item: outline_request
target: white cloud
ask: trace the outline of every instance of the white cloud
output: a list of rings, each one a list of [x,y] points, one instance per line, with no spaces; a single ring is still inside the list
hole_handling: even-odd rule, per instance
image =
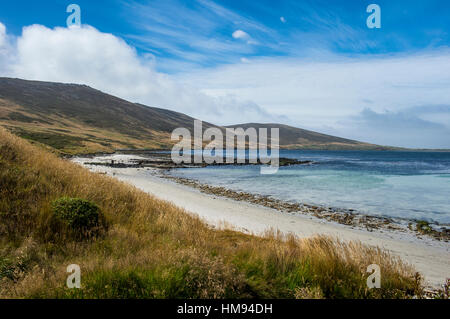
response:
[[[254,45],[258,44],[258,41],[254,40],[249,34],[244,31],[240,30],[237,30],[232,33],[232,37],[236,39],[243,40],[245,40],[247,44]]]
[[[90,26],[84,26],[80,28],[56,28],[52,29],[39,25],[34,25],[24,28],[21,36],[16,39],[16,47],[9,49],[8,54],[14,54],[15,62],[11,63],[9,72],[0,69],[1,75],[37,80],[84,84],[131,101],[180,111],[204,120],[215,122],[220,124],[234,122],[236,114],[240,113],[240,119],[247,121],[268,118],[278,119],[280,117],[272,116],[254,103],[241,100],[230,94],[226,94],[219,97],[211,97],[186,84],[179,84],[169,75],[158,72],[154,69],[155,62],[153,56],[148,60],[138,56],[134,48],[130,47],[125,41],[111,34],[103,33]]]
[[[245,31],[239,30],[237,30],[232,33],[232,37],[236,39],[245,39],[245,40],[250,38],[250,36]]]
[[[281,18],[280,16],[280,20],[282,23],[286,23],[287,22],[285,18],[282,16]]]

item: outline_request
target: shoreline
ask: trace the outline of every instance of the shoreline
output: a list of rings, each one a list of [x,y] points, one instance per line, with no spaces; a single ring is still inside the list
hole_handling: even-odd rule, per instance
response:
[[[172,169],[183,168],[197,168],[211,166],[236,165],[261,165],[261,163],[221,163],[174,164],[168,154],[154,153],[139,153],[135,154],[110,154],[106,156],[82,158],[90,160],[79,163],[83,165],[123,169],[128,168],[144,169],[151,168],[159,172],[158,176],[199,190],[204,193],[225,197],[239,201],[243,201],[290,213],[301,213],[344,225],[372,231],[376,229],[383,229],[387,231],[397,231],[414,233],[418,238],[429,237],[435,240],[450,242],[450,225],[436,222],[417,219],[411,219],[362,213],[350,208],[344,208],[304,203],[291,202],[278,199],[266,195],[262,195],[215,186],[192,179],[175,176],[169,173]],[[320,163],[280,158],[281,166],[302,165],[320,165]],[[71,160],[77,160],[77,156]]]
[[[274,209],[282,212],[303,214],[307,216],[311,216],[344,225],[354,228],[364,229],[370,232],[376,230],[397,231],[414,233],[420,239],[424,236],[440,241],[449,242],[450,238],[450,232],[445,223],[443,230],[437,230],[431,227],[429,223],[421,221],[391,217],[363,214],[351,209],[334,208],[325,206],[314,205],[303,203],[294,203],[281,200],[268,196],[233,190],[223,187],[212,186],[208,184],[202,183],[194,179],[183,178],[167,174],[168,170],[160,170],[158,176],[199,190],[203,193],[229,198],[238,201],[242,201],[257,205]],[[416,223],[415,230],[412,222]],[[422,227],[428,227],[426,231]]]
[[[380,247],[389,251],[413,266],[424,275],[426,284],[434,288],[441,288],[441,286],[450,275],[450,245],[446,242],[425,238],[418,238],[413,234],[396,230],[388,230],[376,227],[370,230],[341,224],[312,215],[308,215],[300,213],[290,213],[243,200],[238,200],[217,194],[206,193],[190,185],[185,185],[164,176],[158,176],[162,170],[148,168],[144,169],[135,167],[121,168],[93,165],[83,165],[84,162],[73,160],[95,172],[107,174],[132,185],[154,196],[172,203],[199,217],[212,227],[229,228],[239,231],[256,235],[261,235],[268,231],[279,231],[286,234],[293,234],[300,238],[310,237],[316,235],[324,235],[337,238],[343,241],[359,241],[364,244]]]

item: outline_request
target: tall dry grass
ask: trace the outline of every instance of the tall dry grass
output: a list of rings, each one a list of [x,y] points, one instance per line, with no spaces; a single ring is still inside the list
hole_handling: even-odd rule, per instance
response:
[[[60,158],[0,129],[0,297],[9,298],[272,298],[407,298],[420,293],[421,284],[413,269],[384,251],[355,243],[344,243],[335,239],[320,237],[300,240],[291,236],[271,233],[263,237],[256,237],[228,230],[213,230],[201,221],[169,203],[157,199],[133,187],[106,176],[96,174]],[[64,196],[82,198],[96,203],[100,208],[109,227],[106,233],[94,239],[77,241],[67,237],[52,224],[51,201]],[[66,268],[69,264],[80,264],[82,272],[82,289],[69,289],[65,287],[67,275]],[[368,289],[366,283],[368,264],[379,264],[382,272],[382,289]]]

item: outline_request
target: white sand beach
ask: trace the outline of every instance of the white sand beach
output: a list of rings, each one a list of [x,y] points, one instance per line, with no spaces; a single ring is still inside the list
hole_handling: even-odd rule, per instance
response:
[[[257,235],[269,230],[278,230],[284,233],[291,233],[301,238],[317,235],[328,235],[344,241],[359,241],[366,244],[383,248],[400,257],[405,261],[413,265],[415,269],[424,275],[426,284],[436,288],[441,286],[450,275],[450,244],[425,238],[420,240],[411,234],[380,231],[369,231],[353,228],[303,215],[286,213],[261,206],[202,193],[198,190],[152,175],[149,171],[143,169],[129,168],[123,168],[119,169],[101,166],[89,166],[90,170],[106,173],[131,184],[142,190],[159,198],[170,202],[201,218],[207,223],[215,227],[228,227],[237,230]],[[80,163],[83,161],[73,160]]]

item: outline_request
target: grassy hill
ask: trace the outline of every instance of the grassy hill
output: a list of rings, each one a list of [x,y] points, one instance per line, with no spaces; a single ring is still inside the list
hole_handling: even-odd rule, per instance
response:
[[[202,221],[171,205],[110,177],[93,173],[84,168],[60,158],[0,128],[0,298],[377,298],[386,297],[407,298],[421,293],[421,285],[412,269],[384,251],[357,244],[344,244],[329,238],[322,237],[300,240],[294,238],[269,235],[263,238],[226,230],[215,230],[206,226]],[[99,231],[88,237],[80,237],[83,233],[75,232],[74,224],[64,224],[56,214],[54,200],[68,197],[86,200],[100,210],[102,223]],[[379,264],[384,273],[382,289],[368,289],[366,283],[366,266],[373,263]],[[66,289],[66,267],[71,264],[78,264],[81,268],[81,289]]]
[[[54,83],[4,78],[0,78],[0,124],[22,137],[45,144],[68,153],[74,153],[98,151],[111,151],[122,148],[166,148],[171,145],[170,136],[172,130],[178,127],[192,128],[194,119],[183,114],[167,110],[131,103],[83,85]],[[204,123],[205,128],[212,124]]]
[[[174,144],[170,140],[171,132],[178,127],[186,127],[192,131],[194,119],[186,115],[176,112],[129,102],[83,85],[44,82],[5,78],[0,78],[0,124],[12,132],[26,139],[49,146],[52,148],[68,154],[97,152],[109,152],[119,149],[158,149],[169,148]],[[256,127],[280,127],[280,147],[285,148],[353,149],[377,149],[375,145],[344,139],[278,124],[256,124],[250,124]],[[203,122],[203,128],[216,127],[212,124]],[[241,126],[248,127],[250,123]],[[218,127],[223,131],[225,127]]]
[[[280,142],[280,146],[287,149],[327,149],[331,150],[338,149],[349,149],[347,150],[355,149],[387,149],[387,147],[370,144],[348,139],[332,136],[294,127],[286,125],[273,123],[244,123],[246,124],[241,124],[226,126],[228,128],[234,128],[241,127],[245,129],[252,127],[257,129],[262,128],[267,128],[269,132],[271,128],[279,128]]]

